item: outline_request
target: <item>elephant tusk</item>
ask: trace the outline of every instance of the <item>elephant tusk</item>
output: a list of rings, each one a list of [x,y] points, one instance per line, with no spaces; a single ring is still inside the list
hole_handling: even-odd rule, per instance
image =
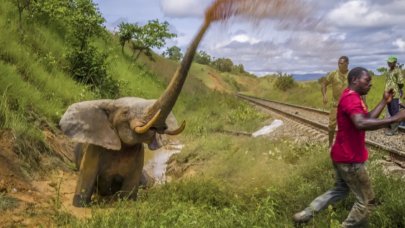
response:
[[[184,120],[181,125],[178,129],[172,131],[166,130],[165,129],[164,134],[171,135],[177,135],[181,133],[185,128],[186,123]]]
[[[159,118],[161,110],[158,110],[154,116],[153,116],[151,120],[147,121],[149,122],[142,126],[135,127],[134,130],[136,133],[141,134],[146,133],[155,123]]]

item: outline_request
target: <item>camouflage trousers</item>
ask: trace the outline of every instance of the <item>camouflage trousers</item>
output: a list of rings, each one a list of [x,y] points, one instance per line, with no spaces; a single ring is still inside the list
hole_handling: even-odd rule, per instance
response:
[[[336,178],[335,187],[329,190],[312,201],[308,208],[305,210],[310,210],[311,213],[318,212],[326,207],[330,204],[338,201],[346,197],[350,191],[356,196],[356,200],[348,216],[342,224],[343,227],[360,227],[366,224],[370,209],[374,200],[374,195],[366,168],[364,163],[354,163],[350,164],[338,163],[333,163],[336,174]]]

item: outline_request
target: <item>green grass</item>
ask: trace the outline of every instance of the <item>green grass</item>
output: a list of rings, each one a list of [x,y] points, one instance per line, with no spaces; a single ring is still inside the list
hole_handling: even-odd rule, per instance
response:
[[[147,191],[141,191],[137,202],[121,201],[106,205],[96,205],[92,208],[93,214],[90,219],[78,220],[72,217],[66,220],[57,220],[59,225],[63,225],[86,227],[129,227],[188,227],[192,226],[205,227],[293,227],[292,215],[305,207],[317,196],[333,186],[333,170],[325,145],[313,144],[292,145],[290,141],[284,140],[268,143],[266,139],[258,139],[248,144],[244,140],[241,145],[236,143],[236,137],[225,137],[225,143],[210,144],[205,142],[214,138],[223,140],[222,136],[216,135],[194,143],[186,147],[185,151],[192,151],[198,148],[198,153],[206,153],[211,150],[216,150],[210,153],[210,161],[205,160],[197,177],[185,179],[151,189]],[[402,181],[384,175],[378,166],[373,163],[369,168],[377,198],[381,203],[374,210],[370,220],[371,227],[401,227],[405,225],[402,215],[405,213],[404,204],[405,188]],[[353,195],[317,215],[306,227],[336,227],[347,215],[354,201]],[[280,151],[277,156],[272,156],[263,150],[271,150],[276,151]],[[187,162],[200,161],[204,155],[200,155]],[[291,155],[296,159],[290,160]],[[203,145],[194,146],[199,143]]]
[[[5,195],[4,193],[0,193],[0,212],[4,212],[4,211],[13,209],[17,207],[19,203],[19,200],[16,199]]]

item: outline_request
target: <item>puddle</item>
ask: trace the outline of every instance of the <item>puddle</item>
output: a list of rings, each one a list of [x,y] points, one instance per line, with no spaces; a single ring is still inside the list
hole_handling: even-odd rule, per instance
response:
[[[268,134],[272,132],[279,127],[283,125],[283,121],[281,120],[275,119],[271,124],[263,127],[257,131],[253,133],[252,134],[253,137],[257,137],[259,136]]]
[[[180,144],[170,144],[166,146],[154,151],[146,151],[145,156],[145,163],[144,168],[147,172],[150,175],[155,179],[156,183],[163,183],[166,181],[166,177],[165,172],[166,172],[167,162],[172,155],[180,152],[184,145]]]

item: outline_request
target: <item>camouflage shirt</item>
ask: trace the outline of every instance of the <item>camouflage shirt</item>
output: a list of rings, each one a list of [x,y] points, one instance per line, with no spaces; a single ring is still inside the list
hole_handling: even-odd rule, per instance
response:
[[[324,83],[325,86],[331,85],[332,89],[332,94],[333,98],[332,105],[336,107],[338,103],[341,95],[345,88],[347,88],[347,84],[348,84],[347,80],[349,71],[348,72],[344,74],[339,71],[339,69],[336,70],[331,72],[326,76]]]
[[[387,91],[391,89],[393,89],[395,93],[394,98],[399,98],[400,94],[399,88],[398,84],[404,84],[404,80],[403,75],[400,68],[395,67],[394,70],[390,71],[391,70],[387,71],[386,75],[386,79],[385,90]]]

